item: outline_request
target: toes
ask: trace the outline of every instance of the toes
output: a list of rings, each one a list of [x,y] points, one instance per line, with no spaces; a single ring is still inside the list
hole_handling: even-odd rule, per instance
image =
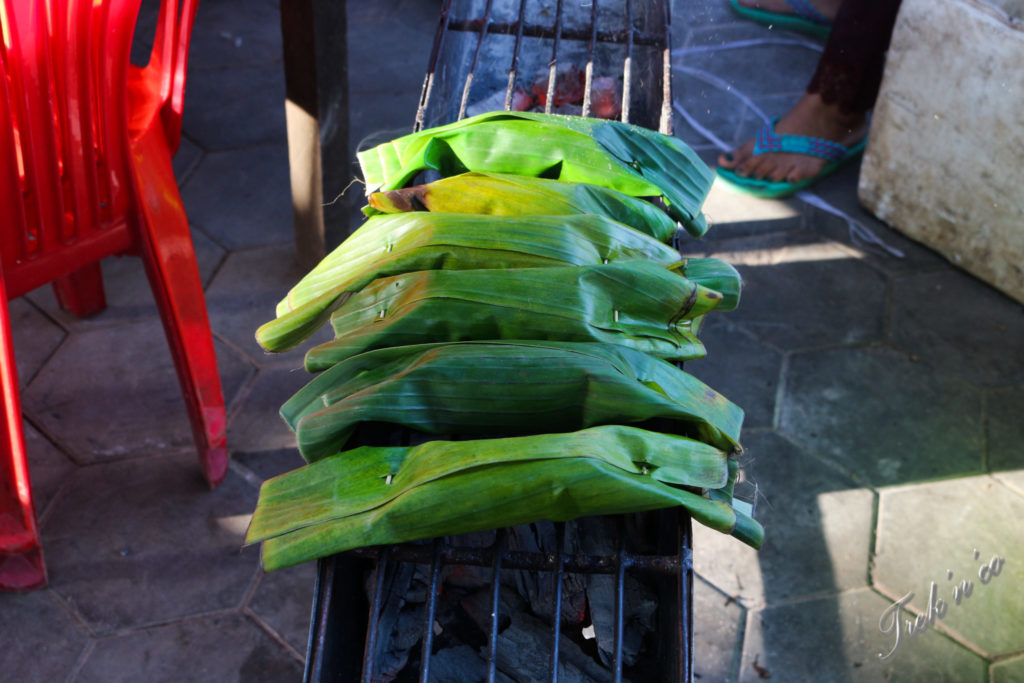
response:
[[[748,160],[752,158],[753,150],[753,140],[745,143],[741,146],[719,156],[718,161],[719,166],[726,169],[733,170],[742,175],[739,170]]]
[[[775,182],[795,182],[797,179],[797,168],[795,164],[791,162],[781,164],[772,175],[772,180]]]
[[[753,158],[749,163],[745,164],[746,175],[751,178],[761,180],[768,176],[772,170],[772,160],[769,155],[764,155]]]

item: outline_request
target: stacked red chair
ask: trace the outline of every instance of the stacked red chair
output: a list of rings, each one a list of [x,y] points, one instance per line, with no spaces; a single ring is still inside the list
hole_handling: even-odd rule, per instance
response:
[[[0,333],[0,590],[29,590],[47,583],[28,473],[7,301],[51,282],[61,307],[82,317],[106,308],[99,260],[112,254],[131,254],[142,258],[166,333],[186,404],[204,475],[212,488],[222,481],[228,466],[225,409],[204,297],[188,223],[170,161],[180,139],[188,44],[198,0],[163,0],[150,59],[144,68],[129,64],[130,49],[141,0],[0,0]]]

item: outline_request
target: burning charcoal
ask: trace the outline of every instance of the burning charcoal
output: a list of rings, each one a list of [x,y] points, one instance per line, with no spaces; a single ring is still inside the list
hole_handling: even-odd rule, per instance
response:
[[[466,112],[468,117],[487,112],[505,109],[506,99],[506,89],[495,91],[483,98],[467,105]],[[517,87],[513,92],[508,108],[514,111],[525,111],[531,109],[535,103],[535,96]]]
[[[611,119],[618,119],[621,114],[621,95],[619,87],[615,79],[611,77],[604,76],[593,79],[591,90],[591,108],[590,115],[598,118]]]
[[[584,98],[585,86],[585,75],[574,63],[568,70],[557,74],[551,106],[556,107],[567,104],[581,104]],[[545,71],[539,74],[532,87],[532,91],[540,107],[546,107],[549,75],[549,71]]]

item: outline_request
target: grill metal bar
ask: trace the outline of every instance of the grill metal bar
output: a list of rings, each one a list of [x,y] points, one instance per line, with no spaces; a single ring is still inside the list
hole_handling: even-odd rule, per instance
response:
[[[488,664],[488,683],[494,683],[496,679],[496,674],[500,608],[500,575],[502,567],[502,558],[507,533],[507,529],[499,529],[494,546],[494,551],[491,575],[491,603]]]
[[[621,122],[630,123],[631,86],[632,80],[632,64],[634,32],[634,26],[633,7],[632,0],[626,0],[627,34],[627,48],[623,71],[624,76],[623,81]]]
[[[552,109],[555,93],[557,74],[557,70],[558,50],[562,31],[563,11],[563,0],[557,0],[556,9],[556,15],[554,27],[554,36],[551,60],[550,59],[545,108],[545,113],[550,114]]]
[[[557,35],[551,26],[528,23],[521,27],[522,34],[526,37],[551,39]],[[601,30],[596,32],[596,41],[602,43],[621,44],[625,42],[630,31],[624,29],[620,30]],[[636,44],[659,47],[664,44],[663,36],[657,32],[633,31]],[[489,25],[488,32],[492,34],[509,35],[517,34],[520,30],[519,22],[494,21]],[[480,19],[453,19],[448,26],[448,30],[455,31],[476,32],[480,30]],[[590,30],[574,27],[562,27],[561,37],[565,39],[584,41],[589,40]]]
[[[619,545],[619,550],[617,558],[615,598],[614,607],[614,666],[613,671],[614,683],[621,683],[622,679],[623,659],[624,618],[625,573],[628,562],[625,540],[627,535],[624,521],[621,517],[618,521]]]
[[[442,544],[442,539],[435,539],[433,543],[433,559],[430,572],[430,582],[424,620],[423,639],[421,653],[421,660],[420,683],[429,683],[430,667],[434,635],[434,626],[436,614],[436,604],[440,589],[442,558],[441,550]]]
[[[679,569],[677,585],[678,589],[679,612],[682,616],[678,638],[680,644],[679,651],[679,681],[693,681],[694,675],[692,657],[688,655],[693,652],[693,579],[692,518],[687,514],[681,514],[677,512],[676,516],[681,530],[682,541],[680,545],[680,554],[683,560]]]
[[[451,5],[453,0],[446,0],[441,10],[438,29],[436,34],[429,61],[427,70],[421,90],[421,94],[413,126],[413,132],[417,132],[423,129],[425,121],[425,113],[433,92],[437,63],[444,45],[444,39],[448,32],[451,16]]]
[[[662,50],[662,95],[661,114],[659,122],[659,131],[670,136],[673,132],[672,80],[670,46],[667,41]],[[666,2],[663,6],[663,20],[665,26],[670,26],[670,3]]]
[[[470,90],[476,70],[479,59],[480,52],[487,35],[490,22],[490,17],[493,0],[487,0],[485,11],[480,30],[476,48],[474,52],[470,68],[465,81],[457,119],[460,120],[465,117],[466,109]]]
[[[509,75],[504,108],[506,111],[511,109],[511,101],[514,90],[515,81],[518,76],[519,57],[524,31],[526,0],[520,0],[519,6],[518,19],[516,23],[516,34],[511,65],[509,71]]]
[[[552,650],[550,660],[551,683],[557,683],[558,679],[559,648],[561,633],[561,618],[563,587],[564,567],[565,523],[557,523],[556,528],[556,567],[552,577],[554,596],[552,614],[553,633],[552,640]]]
[[[562,566],[564,572],[590,574],[616,574],[618,569],[615,555],[566,554]],[[453,564],[483,567],[492,566],[494,559],[494,548],[461,547],[445,545],[441,550],[443,564]],[[629,569],[646,573],[672,575],[676,572],[689,566],[680,554],[665,555],[648,555],[633,557]],[[555,571],[559,565],[553,556],[521,551],[507,551],[503,552],[503,567],[510,569],[536,571]],[[387,546],[392,561],[408,563],[431,564],[433,552],[429,546],[408,544]],[[346,553],[356,558],[376,560],[382,556],[381,548],[374,547],[353,550]]]
[[[581,115],[585,117],[589,116],[591,107],[594,64],[594,56],[595,46],[597,42],[597,10],[598,0],[592,0],[591,4],[590,23],[590,35],[588,43],[587,60],[585,71],[584,98],[582,108]]]
[[[384,582],[389,562],[389,549],[385,547],[378,561],[375,574],[373,598],[371,602],[371,612],[369,625],[365,642],[364,652],[363,683],[372,683],[376,658],[376,644],[382,607]]]

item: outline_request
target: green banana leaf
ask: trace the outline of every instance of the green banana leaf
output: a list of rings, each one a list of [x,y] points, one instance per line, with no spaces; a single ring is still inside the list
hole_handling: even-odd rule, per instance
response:
[[[588,118],[535,113],[502,111],[477,115],[455,123],[410,134],[357,154],[369,194],[377,189],[392,190],[402,187],[420,170],[433,169],[448,177],[468,171],[508,173],[599,185],[636,197],[662,197],[671,216],[682,223],[689,233],[699,238],[708,228],[700,209],[713,181],[713,173],[687,145],[675,138],[620,122]]]
[[[683,505],[697,521],[731,535],[756,548],[762,543],[763,529],[756,521],[725,503],[677,486],[714,490],[728,484],[730,457],[696,441],[623,426],[605,426],[573,433],[461,442],[431,442],[413,447],[360,447],[264,482],[246,543],[264,541],[262,558],[265,569],[275,570],[352,548],[463,533],[542,520],[565,521],[584,515],[627,513]]]
[[[379,348],[438,342],[503,339],[522,339],[572,341],[592,341],[622,344],[660,358],[681,361],[704,357],[704,347],[689,330],[689,320],[712,310],[721,302],[722,296],[660,266],[638,261],[612,265],[497,270],[423,271],[377,280],[349,298],[331,317],[336,339],[308,351],[305,368],[315,373],[354,355]]]
[[[459,442],[433,441],[410,447],[360,447],[330,457],[266,481],[261,488],[259,506],[250,525],[246,542],[257,542],[305,526],[359,513],[386,504],[412,489],[462,471],[511,463],[576,458],[599,459],[626,471],[648,475],[663,483],[716,490],[727,485],[729,473],[727,453],[686,437],[658,433],[628,426],[608,425],[570,433]]]
[[[602,215],[648,234],[662,242],[670,242],[677,229],[675,221],[653,204],[601,186],[509,174],[485,173],[465,173],[424,184],[403,189],[371,193],[364,214],[422,211],[490,215],[560,215],[591,214]]]
[[[360,422],[380,422],[397,424],[429,433],[480,436],[510,435],[571,430],[608,423],[637,423],[663,417],[675,430],[726,451],[739,450],[738,438],[744,412],[702,382],[671,364],[617,344],[528,341],[465,342],[383,348],[341,361],[312,380],[281,407],[281,415],[296,433],[299,450],[308,462],[321,459],[341,449]]]
[[[486,216],[418,212],[372,217],[297,283],[277,307],[277,318],[261,326],[255,336],[262,347],[270,351],[283,351],[300,343],[326,323],[331,311],[343,304],[349,292],[357,291],[376,278],[420,270],[537,267],[597,264],[627,260],[648,260],[668,267],[680,259],[676,250],[626,225],[595,215],[559,216]]]

